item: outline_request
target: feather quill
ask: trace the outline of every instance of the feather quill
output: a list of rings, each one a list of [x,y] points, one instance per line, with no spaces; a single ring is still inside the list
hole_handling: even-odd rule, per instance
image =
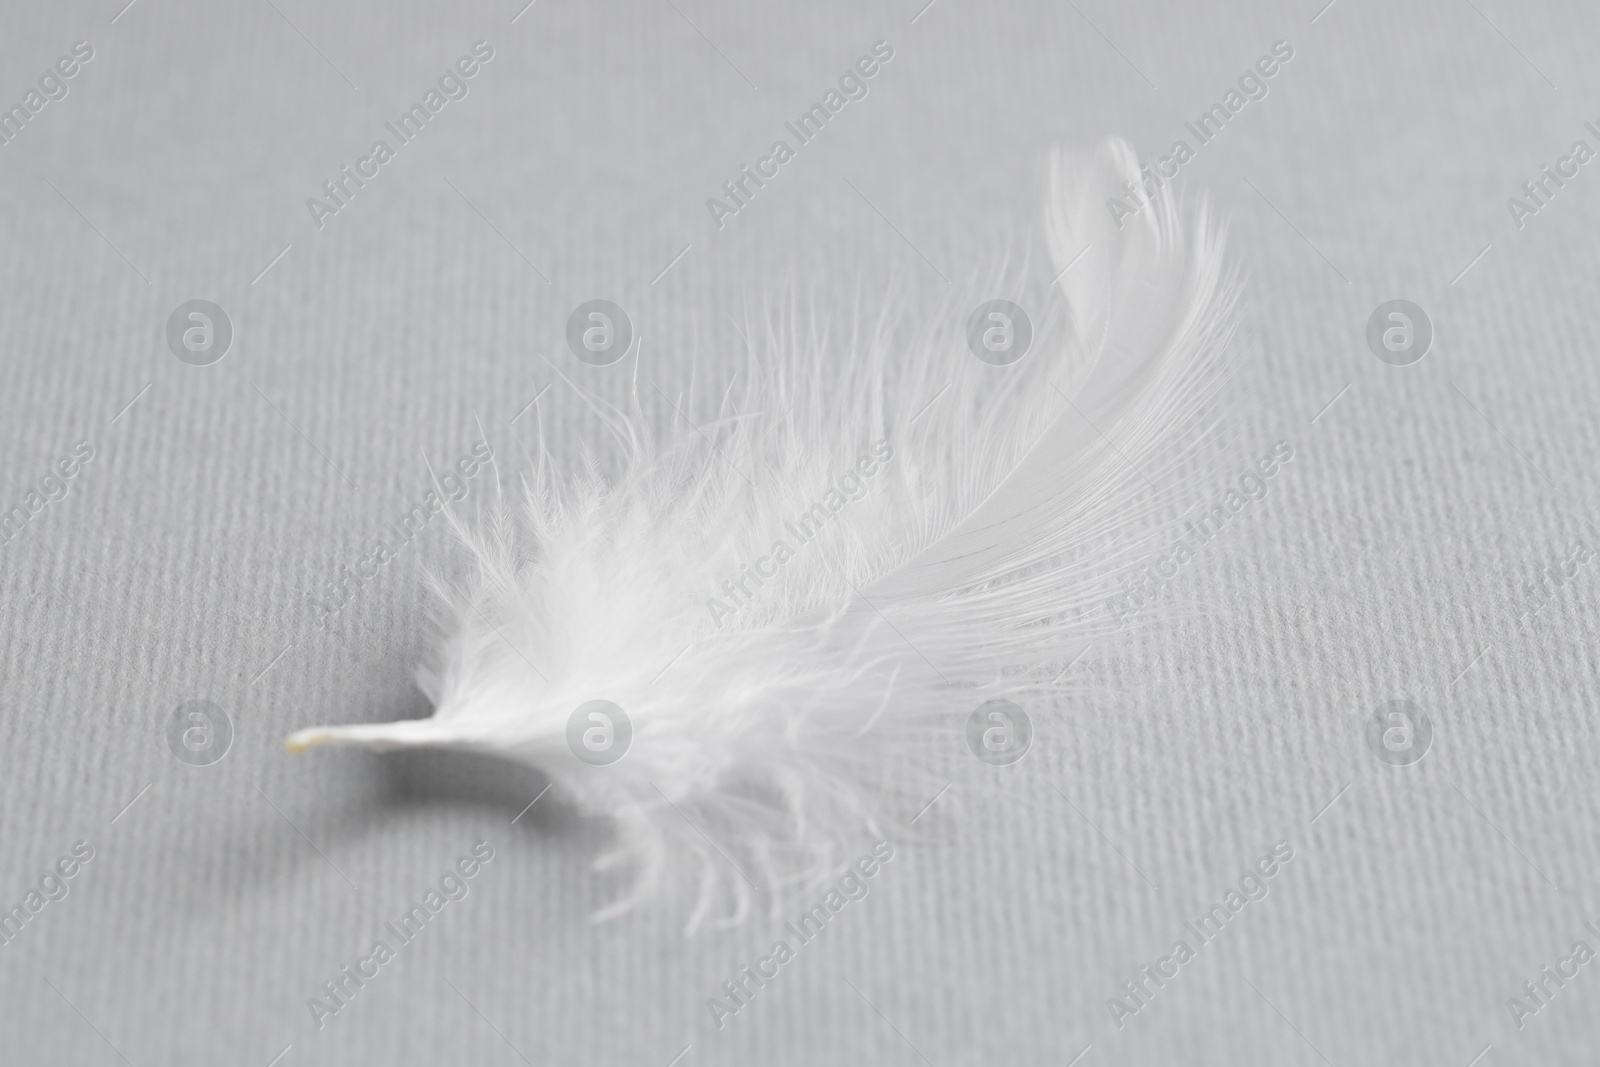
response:
[[[854,332],[847,361],[774,326],[740,408],[715,423],[713,443],[693,429],[652,437],[635,395],[633,411],[598,409],[626,453],[619,475],[560,478],[540,456],[518,523],[502,505],[476,530],[451,517],[474,566],[465,586],[439,584],[446,637],[418,681],[436,709],[428,719],[303,729],[287,740],[291,752],[330,742],[382,749],[438,745],[534,763],[588,809],[615,819],[618,845],[599,865],[630,864],[633,890],[599,914],[609,916],[648,897],[687,856],[700,867],[693,929],[723,900],[724,923],[743,919],[759,891],[776,906],[782,893],[836,877],[855,845],[897,822],[884,797],[910,778],[892,768],[901,743],[949,730],[952,715],[994,698],[1026,700],[1049,688],[1053,665],[1116,626],[1099,607],[1109,583],[1150,549],[1172,504],[1178,444],[1201,425],[1233,327],[1237,286],[1204,203],[1182,210],[1167,187],[1144,188],[1139,212],[1118,219],[1107,203],[1139,187],[1140,166],[1126,142],[1107,138],[1091,153],[1054,152],[1046,165],[1045,228],[1071,330],[1006,368],[974,360],[958,323],[899,327],[889,315]],[[568,740],[575,710],[599,699],[621,708],[632,733],[623,759],[593,767]]]

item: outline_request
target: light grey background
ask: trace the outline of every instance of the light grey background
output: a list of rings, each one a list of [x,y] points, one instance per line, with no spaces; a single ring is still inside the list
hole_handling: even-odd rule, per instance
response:
[[[1588,965],[1519,1033],[1505,1001],[1597,922],[1596,566],[1591,563],[1519,634],[1525,583],[1577,538],[1596,546],[1596,163],[1518,231],[1504,202],[1600,118],[1592,5],[1481,0],[1185,3],[845,3],[571,2],[438,4],[185,3],[6,4],[0,22],[0,100],[9,105],[79,38],[96,57],[0,156],[0,499],[8,507],[80,438],[98,452],[71,489],[0,551],[0,898],[16,901],[79,838],[98,855],[0,956],[0,1021],[6,1062],[92,1064],[598,1063],[679,1064],[1135,1064],[1435,1064],[1579,1064],[1600,1052],[1600,963]],[[1296,56],[1179,179],[1232,217],[1232,251],[1251,276],[1225,473],[1286,439],[1296,457],[1173,591],[1199,609],[1144,644],[1097,648],[1079,665],[1100,695],[1039,713],[1035,751],[1009,770],[969,762],[860,902],[719,1033],[704,1001],[776,936],[765,920],[684,940],[679,900],[594,928],[584,918],[617,887],[588,868],[606,836],[548,796],[513,826],[540,778],[445,756],[284,755],[281,739],[300,725],[424,714],[409,674],[429,640],[420,572],[450,558],[440,522],[321,633],[308,598],[428,488],[427,466],[464,454],[483,429],[511,477],[539,424],[566,463],[605,441],[551,365],[604,392],[627,370],[579,367],[561,344],[566,313],[592,296],[622,302],[644,336],[640,376],[669,391],[742,350],[733,323],[791,280],[827,307],[895,280],[931,299],[1012,253],[1039,256],[1035,168],[1046,147],[1118,133],[1157,153],[1279,38]],[[319,1033],[304,1002],[481,836],[498,851],[474,885]],[[896,51],[872,87],[719,233],[703,202],[880,38]],[[320,232],[303,204],[479,38],[497,50],[472,87]],[[1296,853],[1257,902],[1120,1031],[1105,1002],[1280,838]],[[1367,314],[1394,296],[1421,303],[1439,330],[1434,352],[1410,368],[1385,367],[1364,348]],[[1400,696],[1418,701],[1437,725],[1433,752],[1408,769],[1380,765],[1362,739],[1371,709]],[[162,341],[171,309],[197,296],[221,303],[238,330],[232,353],[209,369],[184,366]],[[237,739],[221,764],[191,769],[167,753],[162,728],[175,705],[202,697],[229,710]]]

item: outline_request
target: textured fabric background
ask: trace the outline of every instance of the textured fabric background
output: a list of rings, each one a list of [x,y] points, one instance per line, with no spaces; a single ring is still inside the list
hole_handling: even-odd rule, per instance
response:
[[[1600,1054],[1600,964],[1587,964],[1519,1031],[1506,1001],[1598,924],[1596,564],[1588,563],[1519,630],[1537,570],[1599,540],[1594,303],[1600,177],[1587,165],[1519,230],[1505,201],[1600,120],[1593,5],[1503,0],[1204,2],[741,4],[683,0],[357,4],[98,2],[3,6],[0,102],[10,105],[79,39],[95,57],[0,155],[0,503],[9,508],[82,439],[95,457],[0,553],[0,899],[18,902],[79,839],[95,856],[0,954],[0,1060],[20,1064],[641,1064],[1167,1064],[1581,1064]],[[282,737],[304,724],[423,715],[410,672],[428,642],[421,573],[449,559],[439,520],[321,631],[310,599],[429,487],[428,471],[488,437],[510,478],[542,432],[564,463],[606,442],[555,367],[604,393],[632,366],[580,367],[562,342],[567,313],[592,296],[622,302],[643,334],[640,377],[669,391],[743,350],[734,324],[791,281],[823,307],[878,299],[887,280],[934,299],[1012,254],[1041,272],[1036,165],[1047,147],[1117,133],[1158,154],[1279,39],[1295,56],[1178,179],[1231,217],[1232,251],[1251,278],[1227,447],[1198,502],[1282,439],[1295,459],[1172,588],[1197,610],[1142,644],[1095,648],[1078,667],[1096,695],[1040,711],[1036,749],[1012,769],[964,768],[860,901],[719,1032],[705,1002],[778,933],[765,919],[684,940],[680,900],[596,928],[585,917],[617,887],[588,866],[607,835],[547,795],[537,775],[447,756],[285,755]],[[880,38],[896,50],[869,90],[719,232],[704,203]],[[305,1002],[481,838],[496,856],[443,914],[319,1031]],[[479,39],[495,50],[469,89],[319,231],[304,204]],[[1119,1029],[1105,1004],[1280,839],[1295,849],[1270,889]],[[1364,324],[1377,303],[1399,296],[1424,306],[1439,336],[1422,363],[1391,368],[1366,350]],[[213,367],[187,367],[166,350],[167,315],[194,297],[219,302],[237,328],[231,353]],[[1375,707],[1414,699],[1435,724],[1432,751],[1408,768],[1379,763],[1363,735]],[[226,709],[236,736],[221,763],[191,768],[167,750],[172,709],[199,698]]]

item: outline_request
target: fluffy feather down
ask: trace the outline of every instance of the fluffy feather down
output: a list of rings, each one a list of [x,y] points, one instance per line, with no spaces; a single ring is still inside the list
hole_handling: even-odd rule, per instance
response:
[[[601,412],[627,453],[621,474],[609,482],[592,469],[565,481],[542,460],[527,486],[521,530],[502,506],[477,530],[452,521],[475,566],[470,586],[440,589],[448,618],[436,666],[419,677],[436,710],[429,719],[301,730],[288,740],[293,751],[330,741],[379,748],[441,745],[534,763],[588,808],[616,819],[619,845],[602,863],[632,862],[634,891],[601,914],[613,913],[652,893],[680,855],[698,857],[702,885],[691,929],[731,894],[726,922],[744,918],[758,885],[776,906],[782,890],[831,878],[860,839],[885,832],[884,789],[911,779],[894,765],[894,744],[997,696],[1017,700],[1050,683],[1050,665],[1111,628],[1104,614],[1091,611],[1107,582],[1147,551],[1172,494],[1159,488],[1177,437],[1195,429],[1232,328],[1235,287],[1204,205],[1181,213],[1164,187],[1119,227],[1106,204],[1140,174],[1128,145],[1107,139],[1091,154],[1055,153],[1047,166],[1046,231],[1071,323],[1070,337],[1002,368],[972,358],[959,319],[902,330],[887,316],[857,332],[848,360],[770,335],[767,355],[734,413],[705,428],[651,439],[636,394],[632,412]],[[611,766],[587,766],[567,749],[568,716],[597,697],[622,707],[633,724],[632,748]],[[801,543],[796,519],[809,512],[821,531]],[[771,549],[781,540],[792,552],[779,562]]]

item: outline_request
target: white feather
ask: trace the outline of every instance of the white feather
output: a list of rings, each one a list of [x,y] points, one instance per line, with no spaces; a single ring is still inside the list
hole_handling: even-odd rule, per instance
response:
[[[380,748],[441,745],[535,763],[589,809],[616,818],[620,845],[603,863],[633,862],[635,891],[606,914],[649,895],[686,854],[703,866],[692,928],[731,892],[730,922],[744,917],[756,885],[777,904],[782,887],[811,886],[835,875],[857,843],[909,813],[885,811],[884,791],[913,779],[895,746],[999,696],[1019,701],[1050,682],[1052,665],[1114,626],[1095,598],[1149,548],[1171,495],[1173,443],[1196,429],[1232,328],[1235,287],[1204,205],[1185,216],[1164,187],[1119,228],[1106,202],[1141,177],[1130,147],[1108,139],[1090,155],[1054,154],[1047,171],[1046,229],[1071,324],[1070,336],[999,368],[971,356],[960,316],[911,325],[887,315],[855,330],[844,361],[815,334],[774,322],[740,408],[710,427],[651,438],[637,395],[631,412],[602,412],[626,452],[621,474],[609,483],[592,470],[564,481],[542,459],[528,486],[521,530],[502,507],[477,531],[454,523],[476,566],[470,586],[443,592],[448,635],[421,684],[436,707],[431,719],[301,730],[288,740],[292,751],[331,741]],[[587,766],[567,748],[568,719],[579,705],[600,698],[622,707],[633,725],[632,748],[611,766]],[[709,598],[737,607],[722,587],[764,556],[770,579],[745,582],[746,604],[725,616]],[[819,501],[838,505],[818,536],[802,544],[787,527]],[[856,499],[826,497],[846,470],[872,468]],[[780,540],[794,552],[779,566],[769,550]],[[855,467],[876,445],[893,457]]]

